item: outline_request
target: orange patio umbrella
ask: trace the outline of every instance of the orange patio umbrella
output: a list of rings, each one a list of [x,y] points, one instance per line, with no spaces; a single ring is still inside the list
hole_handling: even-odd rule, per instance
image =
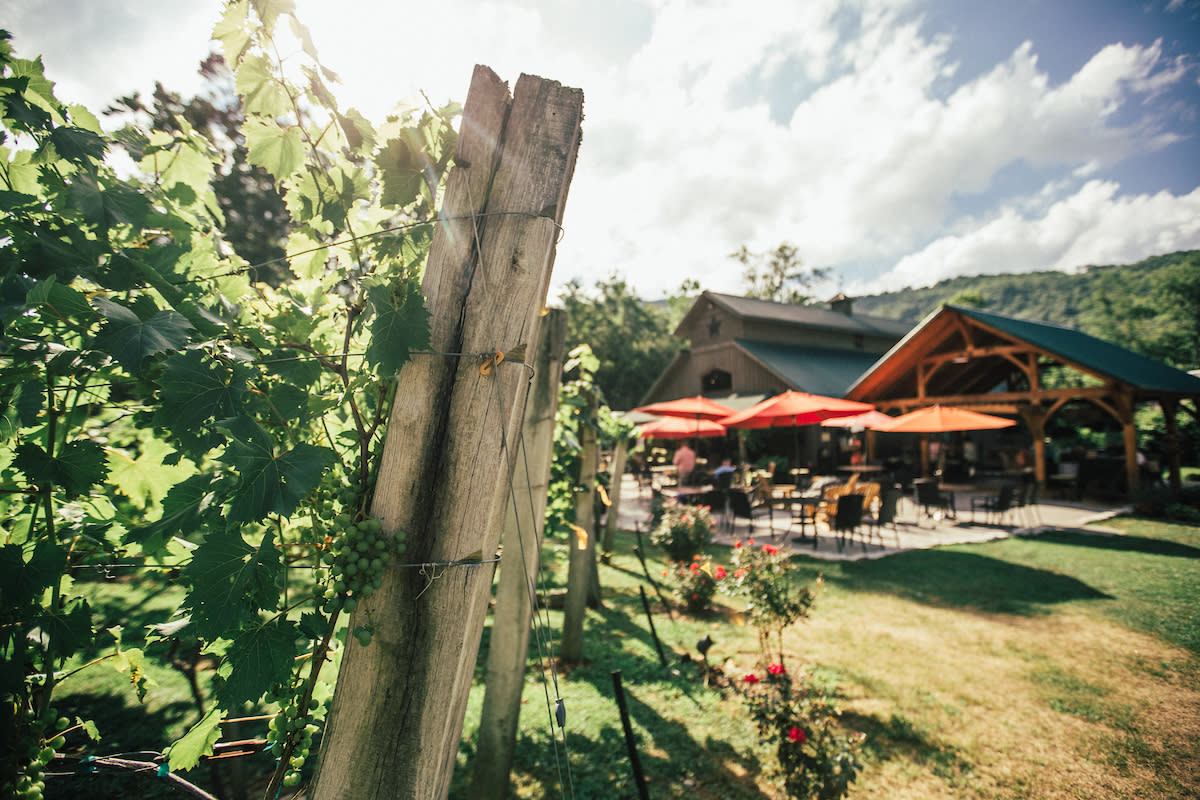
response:
[[[734,413],[732,409],[712,401],[702,396],[695,396],[651,404],[633,409],[635,411],[662,417],[692,418],[706,420],[718,420]]]
[[[638,438],[683,439],[697,437],[708,437],[724,435],[726,431],[725,427],[711,420],[699,419],[688,419],[676,417],[666,417],[643,424],[638,428]]]
[[[913,411],[896,418],[888,425],[874,428],[878,431],[891,432],[930,433],[1007,428],[1017,424],[1014,420],[972,411],[966,409],[950,406],[933,405]]]
[[[820,423],[822,427],[857,428],[872,430],[881,430],[883,426],[892,424],[895,418],[875,410],[852,416],[834,418],[825,420]]]
[[[761,402],[745,410],[717,420],[728,428],[753,429],[775,427],[801,426],[819,423],[828,419],[856,415],[875,410],[871,404],[789,390]]]

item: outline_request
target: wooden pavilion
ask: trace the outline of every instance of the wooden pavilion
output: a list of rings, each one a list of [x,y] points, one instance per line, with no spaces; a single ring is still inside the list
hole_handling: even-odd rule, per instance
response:
[[[999,315],[972,308],[947,305],[932,313],[851,386],[845,396],[850,399],[874,403],[880,410],[905,412],[935,404],[969,407],[977,411],[1018,416],[1032,433],[1036,478],[1043,484],[1047,478],[1045,427],[1047,420],[1073,401],[1086,401],[1104,410],[1120,424],[1123,435],[1126,485],[1132,493],[1139,485],[1135,408],[1142,402],[1158,402],[1163,411],[1167,434],[1163,452],[1173,488],[1181,486],[1177,412],[1181,407],[1196,418],[1200,386],[1199,377],[1073,329]]]

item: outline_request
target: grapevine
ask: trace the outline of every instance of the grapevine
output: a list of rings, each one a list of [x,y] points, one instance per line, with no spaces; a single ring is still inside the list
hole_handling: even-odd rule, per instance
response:
[[[428,342],[428,317],[418,286],[442,184],[455,143],[458,106],[403,108],[379,128],[337,103],[312,42],[285,2],[229,2],[214,32],[234,73],[245,113],[242,134],[250,162],[270,174],[291,215],[289,280],[276,287],[250,280],[256,271],[222,242],[223,213],[210,185],[228,144],[178,118],[167,131],[129,128],[109,136],[85,108],[59,103],[39,61],[19,58],[0,31],[0,437],[0,729],[13,732],[16,746],[0,752],[0,795],[41,798],[49,765],[67,750],[78,756],[101,732],[90,721],[59,716],[53,700],[80,670],[80,655],[92,649],[127,672],[140,701],[148,690],[139,648],[98,634],[108,623],[90,605],[83,567],[125,560],[170,567],[187,593],[177,616],[155,626],[158,638],[187,637],[218,663],[198,723],[164,751],[169,770],[189,770],[213,750],[223,718],[256,703],[278,708],[264,731],[278,763],[268,794],[303,783],[324,714],[322,672],[344,633],[354,646],[369,646],[373,632],[368,614],[346,632],[344,618],[381,585],[383,572],[404,560],[406,536],[369,517],[375,470],[396,371]],[[106,157],[120,147],[130,155],[139,173],[118,176]]]

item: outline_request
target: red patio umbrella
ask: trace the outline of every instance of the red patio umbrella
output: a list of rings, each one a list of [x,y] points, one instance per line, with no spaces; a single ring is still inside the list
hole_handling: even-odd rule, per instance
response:
[[[1013,420],[950,406],[933,405],[913,411],[896,418],[888,425],[874,428],[879,431],[890,432],[929,433],[1008,428],[1017,424]]]
[[[707,437],[724,435],[726,431],[724,426],[710,420],[700,419],[687,419],[675,417],[665,417],[644,424],[638,428],[638,438],[683,439],[697,437]]]
[[[722,424],[730,428],[754,429],[758,428],[800,426],[819,423],[827,419],[856,415],[875,410],[872,404],[793,391],[787,391],[765,400],[745,410],[718,420]]]
[[[656,403],[632,409],[636,411],[662,417],[668,417],[691,418],[709,420],[718,420],[734,413],[732,409],[714,402],[702,396],[694,396]]]

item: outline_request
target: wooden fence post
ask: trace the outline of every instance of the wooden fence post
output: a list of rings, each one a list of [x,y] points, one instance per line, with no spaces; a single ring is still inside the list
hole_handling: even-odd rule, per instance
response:
[[[621,503],[621,491],[629,444],[628,438],[623,437],[614,444],[614,452],[610,470],[609,493],[611,503],[608,509],[602,551],[606,557],[612,553],[615,545],[615,532],[618,528]]]
[[[382,798],[445,798],[448,793],[492,581],[493,561],[507,508],[516,442],[521,430],[528,370],[517,357],[486,369],[483,355],[536,343],[562,215],[580,141],[583,92],[532,76],[521,76],[510,99],[507,86],[487,67],[477,67],[468,93],[455,158],[422,287],[431,316],[431,355],[416,355],[400,372],[372,509],[386,531],[404,530],[409,535],[405,563],[388,566],[381,589],[357,605],[349,625],[371,627],[375,637],[366,648],[349,637],[326,727],[317,776],[308,795],[316,800]]]
[[[561,659],[568,663],[578,663],[582,658],[582,638],[584,619],[590,594],[598,591],[598,586],[593,587],[596,566],[595,557],[596,543],[594,519],[594,488],[597,463],[597,440],[596,431],[590,420],[596,416],[597,400],[592,395],[587,412],[589,421],[581,425],[580,438],[582,449],[579,484],[583,489],[576,496],[575,502],[577,530],[571,534],[569,551],[568,578],[560,651]]]
[[[500,568],[489,648],[487,676],[469,796],[474,800],[498,800],[508,796],[509,778],[519,720],[534,596],[536,591],[552,457],[557,404],[565,349],[567,312],[554,308],[543,321],[533,386],[526,406],[525,426],[513,479],[513,492],[502,540],[504,560]]]

